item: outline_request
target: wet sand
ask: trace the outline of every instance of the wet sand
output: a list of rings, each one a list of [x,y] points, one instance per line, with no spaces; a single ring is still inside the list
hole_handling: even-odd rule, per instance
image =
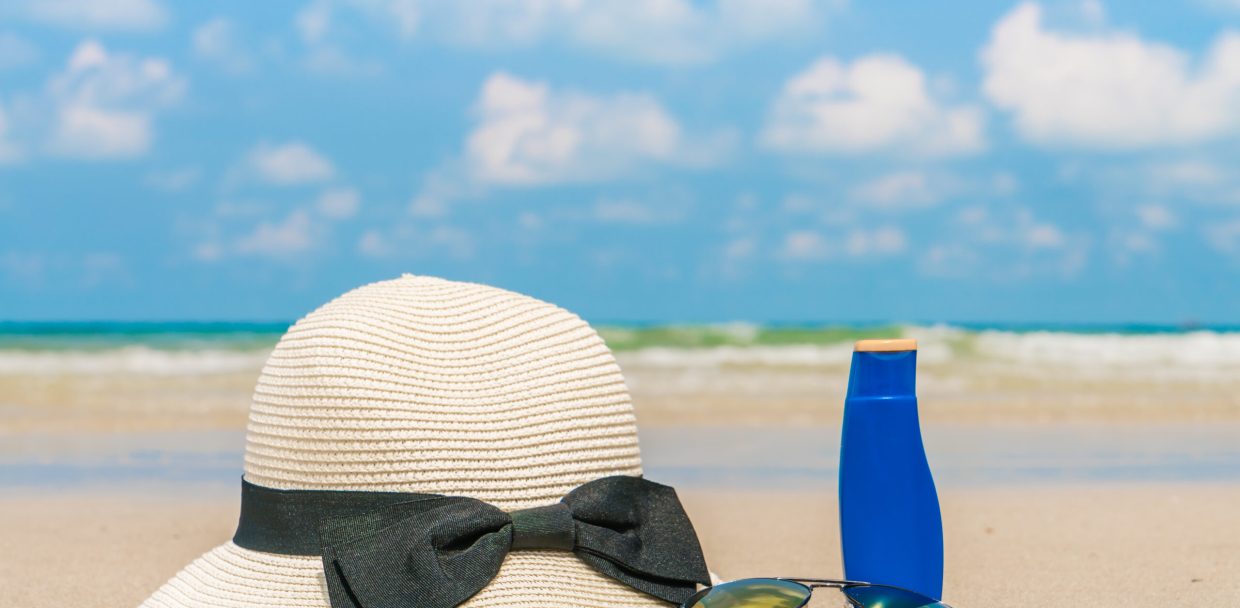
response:
[[[1074,362],[1025,364],[1021,362],[934,354],[943,347],[932,344],[919,353],[918,386],[922,420],[929,423],[1131,423],[1240,421],[1240,377],[1228,366],[1154,365],[1079,365]],[[781,426],[837,424],[842,416],[850,346],[831,347],[726,348],[691,351],[658,348],[617,353],[643,427],[718,424]],[[0,436],[6,432],[119,431],[243,428],[264,352],[245,354],[243,369],[206,373],[110,371],[106,372],[0,372]]]
[[[1240,602],[1240,518],[1235,517],[1240,487],[1195,484],[1127,485],[946,490],[942,497],[946,529],[947,569],[944,598],[956,607],[1085,606],[1163,607],[1168,606],[1231,606]],[[235,524],[237,503],[217,492],[181,487],[182,497],[149,492],[33,493],[0,497],[0,551],[5,557],[0,579],[4,605],[27,608],[109,608],[135,605],[189,561],[229,537]],[[726,578],[760,575],[834,576],[842,573],[833,494],[823,492],[755,491],[687,489],[681,495],[698,528],[712,568]]]

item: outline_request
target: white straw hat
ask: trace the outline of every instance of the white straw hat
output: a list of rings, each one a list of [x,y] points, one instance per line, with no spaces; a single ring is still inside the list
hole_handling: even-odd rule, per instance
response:
[[[634,414],[624,381],[612,354],[592,328],[573,313],[530,297],[488,286],[409,275],[352,290],[299,320],[280,340],[257,381],[247,428],[245,479],[253,484],[280,489],[390,491],[472,496],[507,511],[552,504],[580,484],[608,476],[642,474]],[[142,608],[328,608],[322,558],[261,553],[227,542],[191,563],[143,603]],[[538,550],[509,552],[497,577],[463,606],[587,607],[666,606],[663,602],[605,576],[568,552]]]

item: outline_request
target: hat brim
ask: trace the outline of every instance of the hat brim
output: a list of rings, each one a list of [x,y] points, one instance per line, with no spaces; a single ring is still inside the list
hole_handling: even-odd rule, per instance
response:
[[[183,569],[142,604],[139,608],[331,608],[327,598],[321,559],[311,556],[291,556],[255,552],[228,542],[206,553]],[[560,608],[668,607],[667,603],[630,588],[599,573],[568,552],[521,551],[508,554],[498,576],[485,588],[461,606],[472,608],[492,608],[522,606]]]

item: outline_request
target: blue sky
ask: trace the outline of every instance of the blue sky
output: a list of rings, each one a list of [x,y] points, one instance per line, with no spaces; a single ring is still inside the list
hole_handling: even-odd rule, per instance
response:
[[[970,2],[947,9],[896,2],[658,1],[431,2],[416,0],[173,3],[156,0],[34,0],[0,7],[0,319],[292,319],[352,286],[409,272],[491,283],[540,296],[597,321],[712,321],[1240,322],[1240,98],[1240,3]]]

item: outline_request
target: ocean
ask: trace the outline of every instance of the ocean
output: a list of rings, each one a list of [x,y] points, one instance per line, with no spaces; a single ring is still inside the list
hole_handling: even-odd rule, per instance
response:
[[[1228,374],[1240,369],[1240,326],[1194,327],[1146,325],[1084,326],[995,324],[766,326],[744,323],[710,325],[602,326],[598,331],[615,353],[679,365],[757,364],[770,365],[820,365],[846,362],[854,340],[883,337],[912,337],[921,340],[920,362],[936,364],[975,361],[1002,362],[1050,368],[1133,370],[1158,374],[1207,377],[1217,372]],[[122,373],[145,374],[213,374],[258,369],[289,323],[121,323],[40,323],[0,322],[0,375]]]
[[[705,326],[603,326],[599,332],[616,353],[637,408],[647,470],[679,484],[792,487],[833,483],[843,400],[853,340],[878,337],[911,337],[919,339],[918,391],[928,450],[942,481],[952,486],[1075,481],[1235,481],[1240,474],[1240,328],[987,326],[979,325],[924,325],[776,327],[737,323]],[[0,488],[182,482],[231,489],[240,468],[248,399],[265,359],[287,327],[287,323],[0,323]]]

